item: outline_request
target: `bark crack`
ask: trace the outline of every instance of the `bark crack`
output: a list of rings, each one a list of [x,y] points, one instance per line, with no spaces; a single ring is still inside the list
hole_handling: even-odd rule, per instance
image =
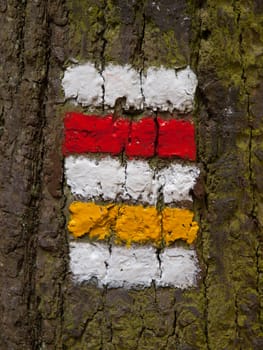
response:
[[[172,333],[167,335],[166,343],[165,347],[167,348],[168,346],[169,340],[174,337],[178,338],[177,337],[176,335],[177,319],[177,313],[175,305],[176,305],[176,300],[174,300],[174,306],[173,304],[174,309],[174,313],[173,311],[174,316],[172,328]]]
[[[209,322],[209,312],[210,312],[208,279],[209,273],[209,258],[206,251],[207,237],[204,236],[204,233],[207,233],[206,216],[207,218],[209,212],[208,209],[209,208],[208,201],[208,195],[209,194],[205,193],[203,202],[204,208],[204,213],[200,213],[200,234],[201,256],[201,260],[203,264],[203,272],[202,283],[203,287],[204,307],[203,316],[204,314],[204,331],[206,346],[206,350],[212,350],[210,345]],[[207,29],[204,24],[202,19],[201,12],[205,5],[202,1],[195,6],[193,13],[197,17],[195,25],[196,26],[195,30],[196,34],[194,38],[192,43],[193,47],[193,53],[191,57],[191,61],[195,67],[199,66],[200,57],[202,49],[201,45],[203,36],[202,31],[206,31]],[[202,103],[206,113],[209,113],[208,109],[209,109],[207,98],[202,90],[197,88],[197,95],[199,94],[198,104],[197,108],[199,109]],[[202,161],[202,165],[206,178],[209,173],[209,168],[206,161]],[[199,127],[196,128],[197,136],[196,134],[197,144],[197,150],[200,150],[200,138]],[[200,154],[197,154],[197,160],[199,156],[200,158]]]
[[[262,272],[261,269],[260,264],[261,256],[260,251],[261,253],[262,249],[260,242],[256,248],[256,259],[257,277],[256,286],[257,292],[259,296],[259,298],[262,294],[260,286],[261,282],[260,280]],[[260,327],[261,330],[263,330],[263,326],[262,322],[260,322],[262,319],[262,314],[263,310],[262,306],[261,301],[259,303],[258,318],[261,326]]]
[[[18,4],[18,14],[19,22],[18,20],[17,40],[18,49],[17,52],[19,68],[19,80],[17,85],[16,86],[16,92],[18,91],[19,87],[21,84],[24,73],[25,68],[24,59],[24,44],[25,30],[26,12],[27,4],[27,0],[23,1],[19,1]]]
[[[141,56],[142,61],[142,65],[140,71],[139,69],[140,81],[140,87],[142,98],[142,106],[144,109],[145,103],[145,97],[143,89],[143,79],[145,64],[145,59],[143,47],[144,39],[145,35],[146,21],[146,17],[144,11],[143,14],[143,23],[141,36],[139,42],[139,52]]]
[[[44,18],[44,25],[45,34],[41,39],[44,44],[43,51],[41,50],[43,54],[43,70],[37,84],[38,88],[37,97],[38,104],[36,113],[37,123],[34,140],[34,162],[32,162],[32,177],[31,181],[32,185],[31,195],[25,215],[25,220],[27,224],[24,229],[23,237],[27,243],[25,246],[25,274],[24,276],[26,288],[25,297],[27,300],[27,306],[29,313],[29,317],[28,324],[31,325],[31,335],[32,349],[39,349],[40,345],[41,320],[41,316],[38,310],[39,301],[35,294],[36,282],[36,269],[35,265],[37,253],[37,235],[39,224],[39,217],[42,188],[41,182],[44,159],[44,134],[43,134],[46,124],[46,101],[47,95],[50,58],[51,42],[51,30],[48,18],[48,3],[45,3],[43,8]],[[25,69],[24,64],[21,63],[23,74],[25,74]]]
[[[142,326],[137,338],[136,347],[137,350],[140,350],[140,342],[146,329],[147,329],[144,324],[144,319],[142,315],[140,313],[139,317],[141,320]]]
[[[239,51],[240,59],[242,70],[242,78],[244,93],[246,97],[246,106],[247,122],[249,130],[248,141],[248,168],[249,176],[248,180],[249,184],[249,188],[251,195],[251,206],[250,211],[248,214],[253,224],[257,237],[258,244],[255,250],[255,257],[256,279],[256,290],[260,300],[260,279],[259,256],[259,242],[260,226],[259,221],[257,215],[257,201],[256,194],[255,179],[253,159],[254,155],[253,156],[254,134],[253,115],[251,111],[250,96],[249,87],[247,81],[247,65],[244,58],[245,56],[246,50],[243,37],[243,29],[241,23],[241,17],[242,13],[241,4],[240,0],[236,0],[233,5],[233,9],[237,14],[237,26],[239,30]],[[238,302],[237,295],[235,301],[236,317],[237,339],[241,339],[240,330],[238,323],[238,316],[239,306]],[[261,311],[259,306],[258,311],[258,320],[260,324]]]
[[[105,37],[105,33],[107,29],[107,25],[105,13],[107,8],[107,2],[108,1],[104,0],[102,10],[103,15],[102,18],[102,29],[99,34],[99,37],[102,42],[102,46],[100,54],[100,65],[98,71],[103,80],[102,89],[102,109],[104,112],[105,108],[105,79],[103,73],[105,69],[106,63],[105,56],[105,52],[107,44],[107,41]]]

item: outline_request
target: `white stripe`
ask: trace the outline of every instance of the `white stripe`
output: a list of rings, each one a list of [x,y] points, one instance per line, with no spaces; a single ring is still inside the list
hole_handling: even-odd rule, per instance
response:
[[[102,100],[103,92],[102,88],[103,84],[103,79],[96,69],[93,64],[89,63],[85,63],[87,64],[77,65],[72,67],[68,67],[65,72],[62,82],[62,85],[67,99],[74,99],[80,104],[84,106],[90,106],[88,105],[98,106],[102,104]]]
[[[193,188],[200,171],[196,166],[189,166],[171,163],[166,167],[160,170],[153,170],[145,160],[128,160],[126,166],[122,165],[118,159],[107,157],[100,159],[96,159],[85,156],[70,156],[65,158],[65,174],[67,183],[71,188],[72,194],[88,200],[93,199],[101,199],[114,201],[120,199],[149,204],[153,205],[157,203],[158,195],[162,195],[165,203],[168,204],[184,200],[192,200],[189,191]]]
[[[159,185],[154,171],[149,165],[146,161],[140,160],[130,160],[132,161],[127,161],[125,183],[124,187],[125,191],[121,199],[130,199],[134,202],[139,202],[146,203],[151,205],[156,204],[158,196],[158,192],[160,187]]]
[[[109,246],[101,244],[96,244],[76,242],[70,242],[70,266],[74,279],[79,282],[96,280],[99,287],[106,286],[113,288],[123,287],[126,288],[140,288],[149,287],[154,281],[157,286],[171,286],[179,288],[187,288],[195,285],[197,280],[197,276],[200,270],[198,266],[196,254],[194,250],[179,248],[167,248],[160,254],[158,259],[157,253],[153,247],[135,247],[130,248],[118,246],[113,246],[111,252]]]
[[[82,156],[70,156],[65,158],[65,174],[67,183],[71,188],[72,193],[80,196],[86,199],[96,198],[102,196],[102,200],[111,200],[117,198],[119,193],[123,193],[123,187],[125,180],[125,174],[124,169],[117,159],[112,159],[109,157],[98,160],[89,158]]]
[[[185,112],[190,112],[193,108],[194,96],[197,84],[197,80],[196,76],[190,67],[177,71],[173,69],[165,69],[164,67],[158,68],[150,67],[147,72],[147,76],[143,80],[143,86],[142,86],[146,107],[150,107],[154,109],[164,110],[163,111],[167,110],[171,111],[175,109]]]
[[[78,103],[85,106],[98,106],[102,105],[103,87],[104,89],[104,104],[106,107],[113,108],[118,98],[126,97],[125,109],[132,107],[136,109],[148,108],[173,111],[175,109],[184,112],[190,112],[193,108],[194,95],[197,84],[197,79],[195,74],[189,67],[180,70],[150,67],[140,79],[140,73],[128,65],[108,65],[102,73],[98,72],[92,63],[86,63],[67,68],[63,76],[62,84],[65,94],[66,99],[73,99]]]
[[[100,285],[102,284],[99,282],[104,280],[106,276],[106,261],[108,261],[110,257],[110,253],[108,248],[104,245],[96,244],[98,245],[93,244],[77,242],[77,243],[74,242],[70,244],[70,265],[71,269],[77,280],[82,281],[89,281],[95,278],[97,279]]]
[[[184,288],[195,284],[197,275],[200,270],[198,264],[196,254],[193,250],[187,250],[178,246],[177,248],[166,248],[160,256],[161,263],[162,269],[162,274],[157,284],[162,287],[167,286],[176,286],[182,288]]]
[[[164,202],[164,203],[169,204],[177,201],[186,200],[193,200],[189,193],[193,188],[200,173],[200,170],[195,166],[188,166],[179,164],[175,164],[171,163],[169,166],[159,171],[158,176],[159,183],[161,184]]]
[[[103,281],[103,284],[113,288],[124,287],[129,288],[135,286],[150,286],[153,280],[157,280],[160,275],[160,270],[159,263],[157,259],[155,251],[153,247],[142,247],[134,248],[120,247],[113,246],[110,257],[108,261],[108,267],[106,277]]]
[[[141,109],[143,106],[143,97],[141,91],[140,77],[139,72],[133,69],[128,65],[122,66],[114,65],[110,64],[103,73],[104,80],[105,84],[104,86],[105,90],[104,103],[111,108],[114,107],[115,103],[118,98],[125,97],[127,102],[124,105],[127,110],[131,106],[137,109]]]

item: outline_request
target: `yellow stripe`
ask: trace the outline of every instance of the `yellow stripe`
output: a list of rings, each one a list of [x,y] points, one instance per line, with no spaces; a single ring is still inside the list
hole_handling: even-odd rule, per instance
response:
[[[161,241],[161,225],[160,216],[157,211],[155,207],[131,206],[126,205],[122,205],[119,210],[119,214],[116,221],[116,225],[115,230],[116,234],[116,238],[117,243],[119,240],[131,244],[132,242],[141,243],[145,243],[149,241],[155,242],[155,244],[159,244]]]
[[[110,205],[101,206],[91,202],[87,203],[79,202],[74,202],[70,205],[69,209],[72,215],[70,220],[68,226],[69,231],[72,232],[75,237],[80,237],[87,233],[92,238],[96,238],[100,240],[104,239],[110,235],[111,228],[115,226],[115,222],[118,211],[118,207],[112,204]]]
[[[115,243],[126,242],[127,244],[136,243],[141,243],[152,242],[156,245],[160,245],[162,241],[167,245],[171,244],[176,240],[181,239],[186,241],[190,244],[195,240],[198,230],[198,226],[197,222],[193,221],[193,214],[191,210],[165,207],[160,214],[155,207],[149,207],[109,204],[111,205],[100,205],[90,202],[86,203],[80,202],[73,202],[70,206],[71,218],[68,225],[68,229],[76,238],[87,234],[92,238],[102,240],[112,235],[115,239]]]
[[[172,243],[176,240],[181,239],[187,241],[190,245],[194,241],[197,235],[198,229],[198,225],[196,221],[193,221],[193,214],[190,210],[165,207],[162,212],[163,220],[163,238],[166,244],[168,245]]]

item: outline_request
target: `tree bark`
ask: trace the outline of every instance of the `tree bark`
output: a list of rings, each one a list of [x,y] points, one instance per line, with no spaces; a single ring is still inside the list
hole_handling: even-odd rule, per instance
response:
[[[93,350],[174,349],[182,350],[263,349],[262,309],[263,295],[262,229],[263,221],[262,139],[263,123],[263,34],[262,30],[263,8],[260,0],[207,1],[181,0],[142,1],[102,0],[23,0],[0,0],[1,91],[0,104],[1,217],[0,282],[1,298],[0,349],[89,349]],[[69,242],[66,226],[68,215],[66,208],[67,190],[64,182],[62,144],[64,115],[71,105],[64,100],[61,81],[65,68],[74,60],[81,62],[92,61],[101,72],[108,63],[130,64],[141,72],[151,66],[163,66],[169,68],[180,68],[190,65],[197,75],[198,85],[194,115],[197,147],[197,159],[203,173],[193,193],[195,214],[200,226],[196,247],[202,270],[197,287],[185,290],[153,287],[137,290],[99,288],[91,284],[75,284],[69,273]]]

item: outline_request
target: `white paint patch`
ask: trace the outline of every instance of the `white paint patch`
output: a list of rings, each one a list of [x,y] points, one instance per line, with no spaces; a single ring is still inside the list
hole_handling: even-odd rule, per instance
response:
[[[161,184],[164,201],[167,204],[184,200],[193,200],[189,192],[193,188],[200,173],[200,171],[197,167],[193,166],[183,166],[180,164],[170,164],[169,167],[163,169],[159,171],[158,176],[158,182]]]
[[[77,282],[87,282],[96,279],[99,287],[106,286],[113,288],[123,287],[128,289],[149,287],[154,281],[157,286],[171,286],[184,289],[196,285],[198,272],[200,272],[195,251],[182,248],[167,248],[160,255],[160,262],[159,262],[156,251],[153,247],[132,247],[132,248],[117,246],[112,247],[111,254],[108,246],[101,244],[96,244],[76,242],[70,242],[70,267],[74,277]]]
[[[108,264],[109,264],[106,277],[102,283],[109,286],[109,287],[116,288],[120,287],[131,288],[134,286],[142,287],[146,286],[150,286],[153,280],[157,280],[160,276],[160,270],[158,260],[157,260],[154,248],[150,247],[139,247],[135,248],[119,247],[113,246],[111,254]]]
[[[165,69],[164,67],[158,68],[151,67],[147,71],[146,76],[143,80],[142,88],[145,99],[146,106],[157,110],[167,110],[172,111],[175,109],[184,112],[190,112],[193,108],[194,96],[197,85],[197,79],[195,74],[189,67],[178,71],[171,69]]]
[[[193,187],[200,172],[198,168],[194,166],[184,166],[172,163],[168,166],[158,171],[154,171],[145,160],[128,160],[126,167],[121,164],[119,160],[109,157],[98,159],[90,158],[87,156],[71,156],[65,158],[65,174],[68,186],[70,186],[72,194],[87,200],[96,199],[110,200],[114,201],[119,199],[126,200],[154,205],[157,203],[158,195],[163,195],[165,205],[184,200],[192,200],[189,192]]]
[[[101,244],[95,244],[76,242],[70,242],[70,266],[76,280],[80,282],[85,281],[89,281],[93,279],[97,280],[99,286],[103,285],[102,281],[106,278],[106,263],[110,257],[109,247]]]
[[[104,102],[106,106],[113,108],[117,99],[122,97],[126,98],[125,108],[133,107],[136,109],[142,109],[143,97],[141,92],[141,88],[140,77],[139,72],[134,69],[129,65],[121,66],[111,64],[106,67],[102,74],[104,79],[104,85],[105,91]]]
[[[171,248],[165,249],[163,253],[160,254],[161,266],[162,273],[161,278],[157,281],[157,285],[164,287],[167,286],[175,286],[183,289],[191,286],[196,284],[197,280],[197,276],[200,271],[196,254],[194,250],[187,250],[178,246],[177,248]]]
[[[125,169],[118,160],[108,157],[97,160],[82,156],[70,156],[65,158],[65,172],[67,183],[71,188],[72,193],[80,196],[86,199],[91,199],[100,197],[104,200],[115,200],[124,192],[125,174]]]
[[[193,108],[194,95],[197,84],[197,79],[195,74],[189,67],[177,71],[172,69],[158,68],[152,67],[147,70],[141,81],[139,72],[128,65],[123,66],[109,64],[101,74],[96,69],[92,62],[67,68],[62,81],[66,99],[74,99],[78,103],[85,106],[98,106],[102,104],[102,86],[104,86],[104,104],[110,108],[113,108],[117,99],[122,97],[126,98],[125,108],[131,108],[140,109],[144,107],[151,108],[155,110],[178,110],[184,112],[190,112]]]
[[[126,174],[125,191],[121,199],[130,199],[135,202],[139,202],[146,203],[152,205],[156,204],[160,187],[156,179],[154,170],[152,169],[146,161],[140,160],[132,160],[127,162],[126,170]]]
[[[78,103],[84,106],[97,106],[102,105],[102,100],[103,92],[102,88],[103,84],[103,79],[96,68],[92,63],[85,63],[87,64],[77,65],[72,67],[68,67],[65,72],[62,80],[62,84],[65,94],[66,99],[74,99]]]

